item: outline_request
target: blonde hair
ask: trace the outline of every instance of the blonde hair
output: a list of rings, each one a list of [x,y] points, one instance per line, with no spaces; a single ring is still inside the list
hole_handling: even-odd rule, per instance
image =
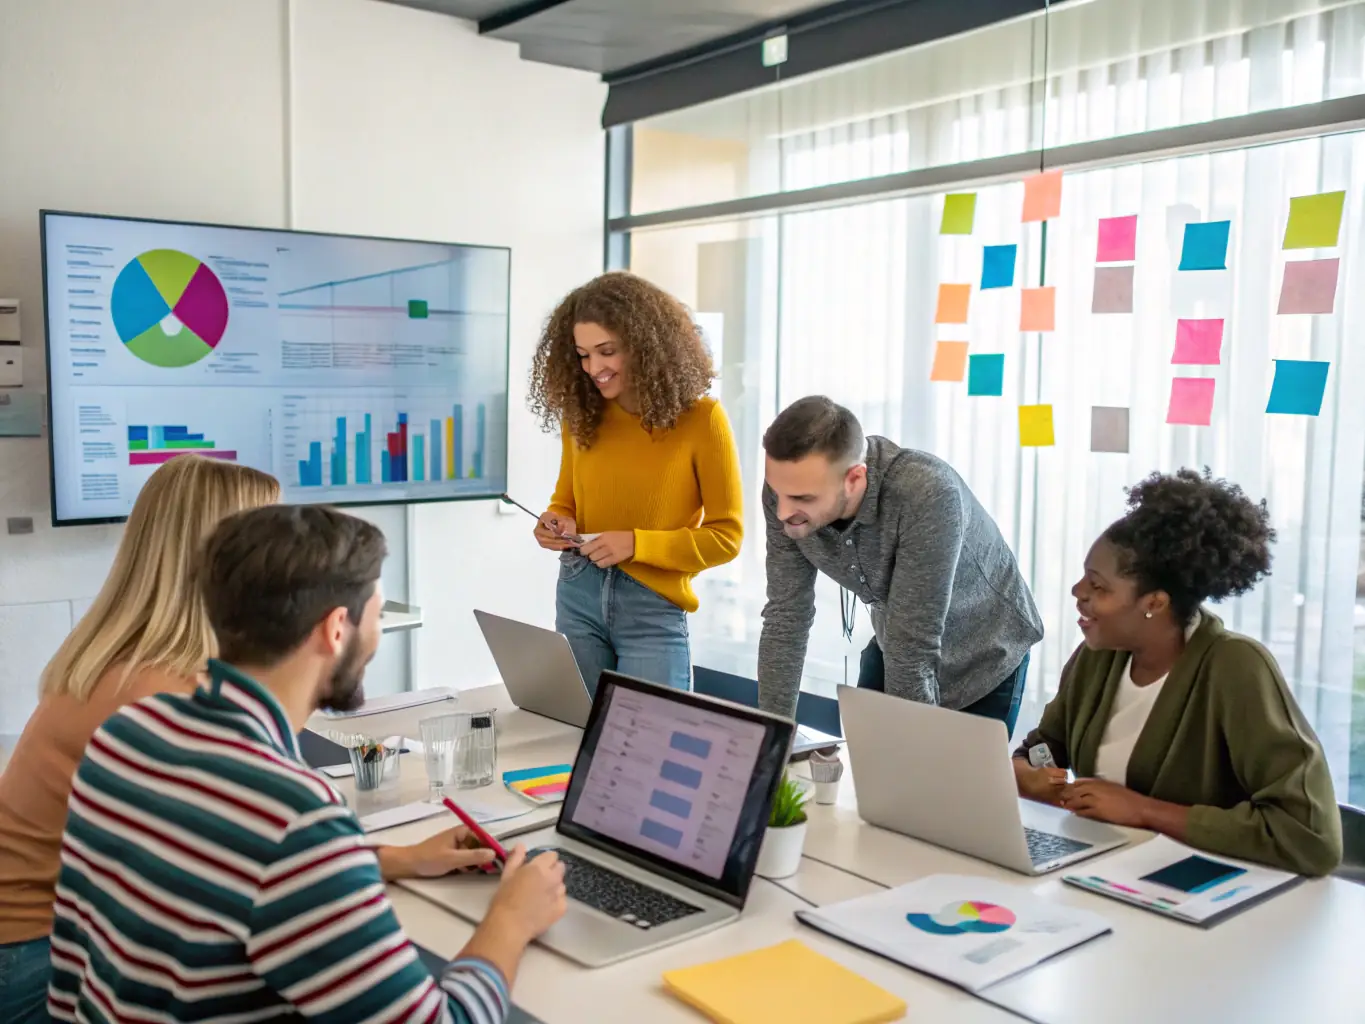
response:
[[[201,549],[215,526],[228,515],[279,501],[280,483],[267,473],[221,460],[188,454],[171,459],[152,474],[137,497],[109,574],[96,599],[44,670],[41,686],[43,696],[68,696],[84,702],[110,666],[122,665],[119,687],[139,668],[154,666],[188,677],[200,670],[217,649],[195,578]]]

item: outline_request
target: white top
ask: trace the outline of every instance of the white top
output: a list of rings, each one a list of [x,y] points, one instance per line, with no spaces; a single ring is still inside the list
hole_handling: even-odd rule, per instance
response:
[[[1107,724],[1096,757],[1096,777],[1126,785],[1128,768],[1132,752],[1168,675],[1144,686],[1138,686],[1131,680],[1131,654],[1126,660]],[[1187,643],[1198,627],[1201,617],[1197,614],[1185,633]]]

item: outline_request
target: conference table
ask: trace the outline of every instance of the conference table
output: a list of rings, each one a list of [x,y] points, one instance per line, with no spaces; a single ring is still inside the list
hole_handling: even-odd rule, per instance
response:
[[[1365,887],[1333,878],[1308,880],[1207,930],[1066,886],[1057,873],[1035,879],[865,824],[856,813],[856,780],[846,773],[834,806],[808,805],[809,824],[801,869],[792,877],[775,881],[756,877],[745,910],[736,924],[607,968],[587,970],[535,945],[528,951],[514,986],[514,1001],[549,1024],[636,1022],[698,1024],[703,1017],[664,992],[661,976],[667,970],[715,960],[795,938],[907,1001],[907,1021],[987,1022],[1029,1020],[1047,1024],[1172,1024],[1183,1021],[1365,1021],[1365,972],[1359,960],[1365,945]],[[794,911],[858,897],[933,874],[976,875],[1028,888],[1041,898],[1097,912],[1111,923],[1112,932],[974,995],[800,925]],[[514,708],[501,685],[461,692],[461,709],[497,709],[499,772],[573,761],[582,731]],[[472,933],[473,926],[399,883],[389,886],[389,896],[412,941],[444,956],[454,956]],[[553,824],[558,805],[526,811],[522,800],[497,785],[457,793],[462,802],[490,812],[523,812],[487,826],[498,838],[511,838]],[[420,756],[404,755],[396,784],[378,794],[356,794],[346,779],[333,780],[364,815],[371,809],[423,800],[428,785]],[[436,817],[371,834],[376,843],[409,844],[450,825],[452,818]],[[366,719],[365,730],[373,735],[416,735],[421,708]],[[906,780],[907,795],[934,781]],[[1135,843],[1151,838],[1148,833],[1127,829]]]

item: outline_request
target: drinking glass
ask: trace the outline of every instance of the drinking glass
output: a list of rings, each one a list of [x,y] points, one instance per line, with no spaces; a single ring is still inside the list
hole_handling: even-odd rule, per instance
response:
[[[449,717],[456,719],[452,781],[457,788],[473,788],[489,785],[494,781],[497,755],[495,711],[491,709],[476,711],[462,711],[453,713]]]
[[[429,784],[428,800],[439,804],[444,795],[444,787],[450,784],[454,767],[455,751],[460,722],[458,714],[449,713],[421,719],[419,723],[420,737],[423,747],[423,756]]]

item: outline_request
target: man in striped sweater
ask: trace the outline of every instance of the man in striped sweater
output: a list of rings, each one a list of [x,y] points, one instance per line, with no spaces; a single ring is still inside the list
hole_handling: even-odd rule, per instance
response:
[[[208,616],[220,643],[221,660],[209,662],[209,678],[192,697],[159,696],[135,703],[108,721],[92,740],[74,781],[57,890],[49,1008],[55,1020],[176,1022],[309,1020],[329,1022],[503,1022],[509,1009],[509,987],[526,946],[564,912],[563,866],[549,853],[527,862],[523,848],[512,852],[490,912],[462,952],[435,981],[404,934],[385,895],[385,876],[431,874],[488,857],[454,853],[465,838],[460,829],[415,848],[373,850],[338,792],[301,762],[295,734],[318,707],[344,709],[359,705],[364,668],[378,645],[384,539],[372,524],[324,508],[275,506],[245,513],[221,523],[207,547],[201,583]]]

